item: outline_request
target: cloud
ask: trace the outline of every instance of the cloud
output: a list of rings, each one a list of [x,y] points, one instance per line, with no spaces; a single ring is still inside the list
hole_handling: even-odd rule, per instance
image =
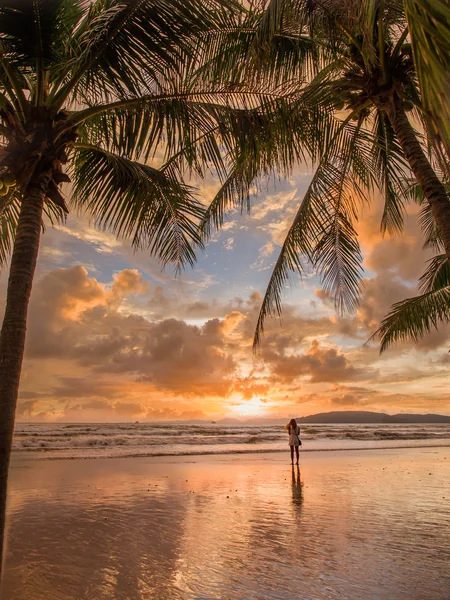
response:
[[[322,289],[317,289],[314,291],[314,295],[322,301],[324,305],[331,307],[335,306],[334,305],[334,301],[330,293]]]
[[[120,304],[124,297],[130,294],[143,294],[148,291],[149,287],[147,283],[137,269],[126,269],[116,273],[113,277],[113,284],[111,290],[111,298],[113,302]]]
[[[369,270],[368,275],[361,283],[360,303],[356,314],[341,318],[334,315],[330,318],[335,324],[338,332],[344,336],[367,340],[377,329],[394,304],[408,298],[418,295],[417,281],[425,270],[426,262],[434,255],[430,249],[423,250],[423,238],[418,222],[416,206],[409,206],[405,217],[404,232],[398,236],[381,235],[379,225],[382,213],[382,199],[377,199],[368,215],[358,223],[359,238],[365,252],[364,267]],[[414,345],[416,350],[427,352],[443,346],[450,342],[450,326],[442,325],[437,329],[433,329]],[[321,300],[324,307],[333,309],[333,299],[322,289],[314,291],[315,296]],[[390,355],[407,351],[413,346],[412,341],[398,344],[388,353]]]
[[[313,340],[305,354],[290,354],[268,351],[264,355],[266,362],[270,364],[274,376],[283,383],[290,383],[300,378],[308,377],[310,383],[336,382],[349,380],[362,379],[375,376],[373,369],[366,370],[354,367],[342,351],[338,350],[334,347],[323,348],[317,340]]]
[[[126,402],[122,402],[118,401],[120,402],[115,402],[113,406],[114,410],[117,415],[132,416],[145,414],[146,412],[145,408],[139,403]]]
[[[232,311],[231,313],[226,315],[221,324],[221,329],[224,335],[230,335],[238,326],[242,321],[246,319],[245,315],[238,311]]]
[[[265,395],[269,393],[271,389],[271,383],[263,378],[256,376],[252,372],[251,376],[235,379],[233,387],[233,391],[239,394],[244,400],[248,400],[255,396]],[[267,402],[267,400],[261,400],[261,402]]]
[[[177,408],[171,407],[166,407],[162,408],[154,408],[146,411],[145,418],[148,420],[157,420],[155,421],[164,420],[200,420],[205,419],[207,415],[203,411],[198,409],[184,410],[177,410]]]
[[[265,244],[259,248],[258,255],[259,253],[258,259],[250,265],[250,269],[261,271],[270,268],[270,263],[268,263],[267,258],[273,254],[275,248],[274,243],[270,241]]]
[[[75,219],[77,220],[72,220],[71,227],[59,225],[56,228],[67,235],[91,244],[95,248],[97,252],[104,254],[110,254],[115,253],[121,248],[122,244],[115,236],[105,231],[94,228],[86,223],[81,219]]]
[[[116,274],[110,291],[95,279],[90,277],[82,266],[69,269],[59,269],[46,275],[36,284],[30,311],[30,327],[27,345],[27,357],[34,359],[69,360],[99,376],[126,376],[151,384],[157,389],[187,396],[226,395],[231,387],[236,365],[227,347],[226,338],[233,333],[245,317],[239,311],[232,311],[222,319],[210,319],[202,326],[191,325],[182,320],[171,318],[154,323],[137,315],[119,313],[121,298],[130,293],[141,293],[146,289],[138,272],[127,270]],[[115,386],[93,378],[83,380],[65,377],[52,390],[53,397],[114,397],[119,393]]]
[[[80,349],[80,355],[91,357],[91,364],[97,373],[121,373],[134,374],[139,380],[154,384],[158,389],[184,395],[226,395],[231,385],[230,378],[236,367],[233,359],[223,346],[222,322],[218,320],[210,320],[202,327],[197,327],[175,319],[168,319],[158,323],[147,325],[139,331],[135,331],[130,335],[116,334],[111,344],[105,345],[104,340],[98,345],[96,341]]]
[[[88,402],[81,404],[79,409],[84,410],[108,410],[112,407],[111,406],[108,402],[100,400],[96,400]]]
[[[384,240],[375,229],[363,239],[367,272],[358,311],[344,318],[334,315],[333,299],[322,290],[313,291],[318,279],[308,279],[304,288],[295,293],[298,305],[286,302],[281,325],[277,319],[268,320],[259,355],[254,356],[251,347],[262,296],[258,290],[264,290],[264,275],[250,269],[252,275],[245,278],[245,293],[231,297],[229,286],[224,290],[219,273],[197,270],[194,275],[172,282],[169,277],[148,281],[142,276],[144,257],[139,256],[138,267],[113,272],[118,260],[109,262],[106,277],[102,267],[89,274],[85,265],[52,270],[37,278],[31,301],[22,397],[19,407],[23,418],[53,418],[74,420],[139,418],[150,419],[202,418],[223,413],[229,405],[263,397],[269,399],[268,408],[273,414],[298,402],[309,410],[333,407],[366,407],[407,406],[408,398],[417,406],[425,406],[428,397],[413,393],[393,393],[370,389],[382,386],[400,391],[430,378],[430,395],[442,393],[442,376],[436,353],[449,338],[445,327],[423,340],[412,354],[410,343],[391,350],[389,359],[378,356],[377,349],[361,347],[393,303],[415,293],[415,277],[422,271],[420,242],[409,232],[404,240]],[[257,237],[262,269],[280,242],[298,202],[292,182],[286,182],[287,190],[281,189],[256,207],[256,230],[268,237],[264,241]],[[421,363],[420,372],[411,365],[425,352],[430,352],[430,359]],[[239,227],[235,221],[228,234],[236,243]],[[105,261],[112,252],[102,252],[99,260]],[[403,356],[403,362],[392,363],[392,357]],[[109,246],[113,253],[123,251],[117,246]],[[364,390],[352,382],[364,382]]]
[[[411,289],[405,285],[395,276],[388,272],[363,281],[363,287],[359,306],[357,312],[357,317],[360,325],[369,332],[378,327],[381,321],[394,303],[411,295]]]
[[[361,403],[360,399],[358,399],[355,395],[351,394],[344,394],[340,396],[336,396],[331,399],[331,403],[338,406],[353,406],[360,405]]]
[[[39,400],[25,400],[18,402],[17,411],[17,415],[20,417],[28,417],[32,415],[35,411]]]
[[[371,404],[379,396],[379,392],[370,388],[357,386],[340,385],[338,384],[333,386],[332,390],[327,394],[329,398],[329,402],[332,406],[353,408],[364,407]]]
[[[97,379],[74,377],[59,377],[59,385],[52,388],[51,393],[52,397],[59,398],[78,398],[91,397],[112,398],[123,395],[123,386],[118,386],[115,382],[101,381]]]

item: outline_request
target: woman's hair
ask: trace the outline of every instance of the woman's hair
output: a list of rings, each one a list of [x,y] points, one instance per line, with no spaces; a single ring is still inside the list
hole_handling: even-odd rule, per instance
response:
[[[294,430],[295,431],[296,431],[297,425],[296,419],[292,418],[289,423],[285,426],[285,429],[288,430],[292,427]]]

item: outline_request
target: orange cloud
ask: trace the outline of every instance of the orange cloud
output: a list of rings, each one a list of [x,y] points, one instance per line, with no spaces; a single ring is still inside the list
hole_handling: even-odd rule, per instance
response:
[[[123,300],[124,297],[130,294],[142,294],[148,291],[148,283],[143,278],[137,269],[126,269],[121,271],[113,276],[113,284],[111,290],[111,298],[112,302],[119,303]]]
[[[290,383],[300,378],[309,377],[310,383],[334,382],[366,378],[375,375],[374,369],[366,370],[354,367],[343,353],[332,347],[322,348],[317,340],[313,340],[305,354],[282,354],[270,351],[264,354],[265,361],[270,364],[273,375],[279,380],[285,383]]]
[[[375,390],[376,386],[396,386],[395,391],[401,392],[401,387],[439,374],[445,367],[436,356],[414,371],[406,360],[396,368],[388,361],[385,373],[375,348],[363,348],[362,344],[393,302],[410,293],[409,285],[396,270],[386,267],[378,254],[375,258],[380,271],[365,283],[358,313],[343,319],[330,316],[330,298],[320,291],[309,291],[311,307],[305,316],[293,305],[286,305],[282,325],[275,319],[268,322],[260,353],[254,357],[251,345],[261,300],[261,294],[254,290],[248,298],[237,297],[225,302],[174,294],[160,287],[149,289],[138,270],[128,269],[116,274],[110,285],[98,282],[81,266],[51,271],[36,281],[30,307],[29,327],[19,412],[23,419],[97,420],[201,418],[226,414],[230,407],[263,397],[270,415],[293,413],[300,402],[309,411],[328,410],[332,407],[408,407],[408,397],[416,407],[434,404],[433,398],[442,398],[442,388],[427,395],[392,393]],[[443,330],[440,337],[430,337],[431,345],[418,350],[438,347],[449,333]],[[314,298],[325,303],[326,307],[317,312]],[[340,347],[339,341],[346,338],[351,347]],[[363,381],[366,389],[349,384]],[[133,302],[139,309],[139,314],[133,313]],[[409,270],[405,262],[403,275]],[[406,346],[396,352],[399,357]]]

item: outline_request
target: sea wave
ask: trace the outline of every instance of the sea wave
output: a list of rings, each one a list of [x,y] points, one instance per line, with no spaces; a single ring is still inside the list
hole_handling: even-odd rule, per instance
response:
[[[13,448],[16,453],[22,453],[40,458],[94,458],[124,456],[153,456],[244,453],[287,451],[287,435],[283,427],[276,425],[235,425],[225,426],[217,424],[194,425],[179,423],[152,424],[148,423],[70,424],[51,424],[19,423],[16,427]],[[301,437],[303,441],[303,450],[315,450],[363,448],[431,445],[450,446],[450,424],[416,425],[381,425],[306,425],[301,427]]]

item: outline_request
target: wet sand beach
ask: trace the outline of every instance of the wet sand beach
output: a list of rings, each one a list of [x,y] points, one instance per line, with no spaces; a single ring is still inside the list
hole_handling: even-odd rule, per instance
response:
[[[364,450],[303,453],[299,470],[290,467],[288,454],[130,458],[87,460],[31,460],[15,455],[11,469],[8,544],[1,600],[201,600],[332,599],[367,600],[448,600],[450,585],[450,448]]]

